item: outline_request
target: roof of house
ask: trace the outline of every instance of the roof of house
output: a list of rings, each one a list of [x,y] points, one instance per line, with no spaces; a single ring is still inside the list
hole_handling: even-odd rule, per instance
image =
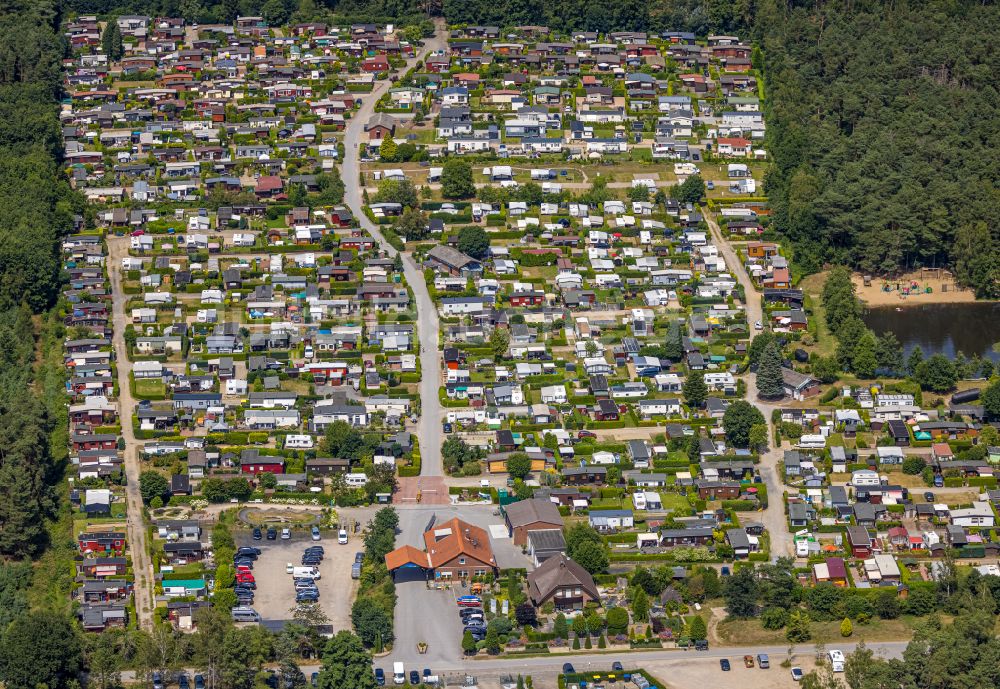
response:
[[[566,546],[565,539],[561,529],[539,529],[528,532],[527,539],[533,551],[564,550]]]
[[[427,569],[430,565],[428,554],[410,545],[405,545],[388,553],[385,557],[386,568],[390,571],[397,569],[407,564],[414,564]]]
[[[515,528],[540,522],[551,524],[560,528],[563,524],[562,518],[555,503],[543,498],[534,498],[509,504],[505,508],[507,520],[511,528]]]
[[[599,599],[599,594],[593,578],[585,569],[561,552],[547,559],[536,569],[528,574],[528,585],[529,593],[533,600],[540,601],[547,599],[561,586],[571,586],[581,588],[590,598]]]
[[[454,269],[459,269],[470,264],[476,263],[475,259],[470,257],[458,250],[446,245],[439,245],[432,248],[428,253],[428,257],[438,261]]]
[[[463,554],[484,563],[496,566],[496,562],[487,532],[481,528],[454,518],[424,533],[425,548],[428,554],[428,559],[432,567],[437,567],[445,564]]]

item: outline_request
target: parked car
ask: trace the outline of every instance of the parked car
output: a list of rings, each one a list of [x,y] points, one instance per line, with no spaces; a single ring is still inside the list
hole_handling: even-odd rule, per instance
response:
[[[266,534],[267,540],[276,540],[277,536],[277,530],[274,528],[268,528]]]
[[[182,672],[178,676],[177,680],[179,689],[189,689],[190,687],[189,680],[187,674]]]
[[[563,674],[574,674],[575,672],[574,666],[570,663],[564,663],[562,669]]]
[[[935,499],[934,493],[930,491],[926,491],[923,495],[925,501],[929,503],[934,503]]]
[[[355,563],[359,563],[357,564],[363,563],[364,557],[364,552],[357,552],[355,556]]]
[[[194,689],[205,689],[205,683],[204,676],[200,674],[196,674],[194,677]]]
[[[612,667],[611,668],[613,672],[623,672],[623,666],[621,662],[616,661],[612,663]]]
[[[262,540],[263,536],[262,532],[260,528],[254,528],[252,534],[253,540],[257,541]]]
[[[731,670],[731,666],[728,659],[722,658],[720,661],[720,666],[721,670],[727,672]]]
[[[759,668],[764,669],[769,669],[769,659],[768,655],[760,652],[757,656],[757,663]]]
[[[445,422],[444,421],[443,428],[443,432],[447,434],[449,434],[453,432],[453,427],[451,423]]]
[[[317,541],[321,540],[321,536],[320,531],[318,527],[314,525],[311,529],[311,537],[313,541]]]
[[[416,670],[411,670],[409,674],[410,685],[416,686],[420,684],[420,673]]]
[[[287,540],[291,538],[291,533],[289,528],[283,528],[281,531],[281,539],[283,540]]]
[[[577,437],[581,439],[584,438],[597,438],[596,434],[590,431],[585,430],[581,430],[577,432]]]
[[[338,544],[344,545],[348,543],[348,533],[346,529],[340,529],[338,533]]]
[[[802,680],[804,676],[803,670],[799,667],[791,667],[791,673],[793,680],[797,682]]]
[[[152,681],[153,689],[164,689],[164,682],[162,673],[158,672],[154,672],[152,675]]]
[[[750,668],[754,668],[754,660],[753,656],[748,654],[749,655],[744,655],[743,659],[745,667]]]
[[[458,597],[457,602],[458,605],[464,607],[481,607],[483,601],[477,596],[466,595]]]
[[[385,686],[385,674],[383,668],[375,668],[374,673],[376,684],[379,686]]]

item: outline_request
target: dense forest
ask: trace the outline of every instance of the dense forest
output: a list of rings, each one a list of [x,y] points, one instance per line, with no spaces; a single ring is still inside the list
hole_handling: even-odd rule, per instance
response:
[[[136,14],[158,16],[183,17],[189,21],[203,23],[230,23],[238,16],[262,16],[272,25],[313,21],[364,22],[395,22],[401,24],[417,23],[426,18],[428,12],[439,14],[438,7],[416,0],[341,0],[337,2],[325,2],[321,0],[68,0],[66,4],[68,10],[75,13],[106,15]]]
[[[5,5],[5,12],[0,18],[0,267],[0,309],[16,306],[24,300],[36,313],[51,305],[59,292],[59,270],[58,239],[72,227],[73,213],[81,208],[59,168],[62,146],[57,107],[61,87],[60,64],[64,44],[57,32],[59,19],[51,4],[36,1]]]
[[[997,173],[1000,168],[1000,130],[998,82],[1000,51],[994,38],[1000,31],[1000,12],[994,3],[931,1],[839,5],[809,2],[758,11],[755,33],[763,49],[766,74],[769,151],[773,163],[766,182],[776,227],[794,241],[796,263],[808,271],[826,262],[845,263],[879,275],[916,266],[953,266],[960,280],[975,287],[980,296],[1000,297],[1000,226],[994,221],[1000,211]]]

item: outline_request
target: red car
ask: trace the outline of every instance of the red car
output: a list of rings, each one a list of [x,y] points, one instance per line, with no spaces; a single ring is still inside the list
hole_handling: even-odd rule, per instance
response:
[[[597,438],[596,434],[590,431],[584,430],[579,430],[576,437],[580,439],[585,438]]]
[[[238,573],[235,578],[236,582],[241,583],[255,583],[255,579],[252,574],[248,573]]]
[[[136,230],[130,233],[130,236],[136,237],[145,235],[145,231],[140,229],[141,230]]]

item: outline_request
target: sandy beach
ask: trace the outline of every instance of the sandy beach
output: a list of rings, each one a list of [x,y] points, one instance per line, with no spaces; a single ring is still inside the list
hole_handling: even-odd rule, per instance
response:
[[[900,306],[927,304],[965,303],[976,301],[974,291],[957,287],[953,275],[946,270],[917,270],[900,276],[894,280],[872,276],[870,285],[865,286],[863,277],[859,272],[852,276],[858,297],[869,306]],[[888,284],[889,292],[883,289]],[[908,287],[909,293],[903,294]],[[930,294],[925,290],[931,288]]]

